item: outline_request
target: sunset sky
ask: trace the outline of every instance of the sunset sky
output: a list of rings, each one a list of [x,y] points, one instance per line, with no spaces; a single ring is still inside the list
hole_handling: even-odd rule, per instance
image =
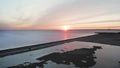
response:
[[[15,30],[24,30],[29,29],[33,30],[46,29],[62,29],[63,26],[67,26],[71,29],[120,29],[120,0],[0,0],[0,29],[2,30],[6,29]]]

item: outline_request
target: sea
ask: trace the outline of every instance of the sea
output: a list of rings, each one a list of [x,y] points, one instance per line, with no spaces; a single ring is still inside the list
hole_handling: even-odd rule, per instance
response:
[[[117,46],[105,44],[95,43],[89,42],[77,41],[73,41],[75,42],[71,42],[62,44],[55,46],[54,46],[47,48],[31,51],[14,55],[12,55],[4,57],[0,57],[0,68],[6,68],[22,64],[25,65],[29,65],[27,64],[39,62],[39,60],[37,60],[37,58],[48,55],[52,53],[58,52],[62,53],[64,50],[64,52],[71,51],[76,49],[85,48],[92,48],[94,46],[100,46],[103,48],[98,50],[97,50],[94,55],[97,58],[91,58],[93,59],[89,62],[91,63],[86,63],[85,59],[84,61],[81,61],[85,63],[84,64],[80,63],[77,67],[75,63],[71,62],[68,62],[71,64],[62,63],[61,64],[59,60],[55,61],[49,60],[44,64],[43,63],[42,67],[31,67],[34,68],[68,68],[120,68],[120,63],[118,63],[120,60],[120,46]],[[14,48],[39,44],[56,41],[60,40],[64,40],[72,38],[82,37],[92,35],[96,34],[94,33],[96,32],[119,32],[119,30],[114,31],[112,30],[73,30],[69,31],[55,30],[1,30],[0,33],[0,50],[2,50]],[[60,63],[57,63],[58,62]]]
[[[6,31],[8,30],[2,31],[4,30],[0,31],[0,50],[8,49],[13,48],[27,46],[36,44],[40,44],[54,41],[62,40],[72,38],[80,37],[89,35],[94,34],[95,31],[81,31],[83,30],[79,31],[76,30],[72,31],[67,31],[53,30],[10,30]]]

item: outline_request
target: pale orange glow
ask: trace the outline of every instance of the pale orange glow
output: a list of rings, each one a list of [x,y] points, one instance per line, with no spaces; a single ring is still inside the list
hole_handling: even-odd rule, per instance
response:
[[[71,26],[65,25],[63,27],[62,25],[62,30],[67,31],[71,28],[69,27]]]
[[[64,34],[64,40],[67,40],[68,38],[68,32],[65,31]]]

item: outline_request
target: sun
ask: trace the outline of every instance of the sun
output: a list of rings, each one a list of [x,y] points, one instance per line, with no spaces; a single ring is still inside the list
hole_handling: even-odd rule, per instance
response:
[[[63,27],[62,25],[62,30],[67,31],[71,28],[69,27],[71,26],[65,25]]]

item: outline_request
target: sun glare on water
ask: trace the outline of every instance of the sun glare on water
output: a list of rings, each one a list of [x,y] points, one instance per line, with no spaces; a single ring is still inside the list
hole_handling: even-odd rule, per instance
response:
[[[67,31],[71,28],[69,27],[71,26],[65,25],[63,27],[62,25],[62,30]]]

